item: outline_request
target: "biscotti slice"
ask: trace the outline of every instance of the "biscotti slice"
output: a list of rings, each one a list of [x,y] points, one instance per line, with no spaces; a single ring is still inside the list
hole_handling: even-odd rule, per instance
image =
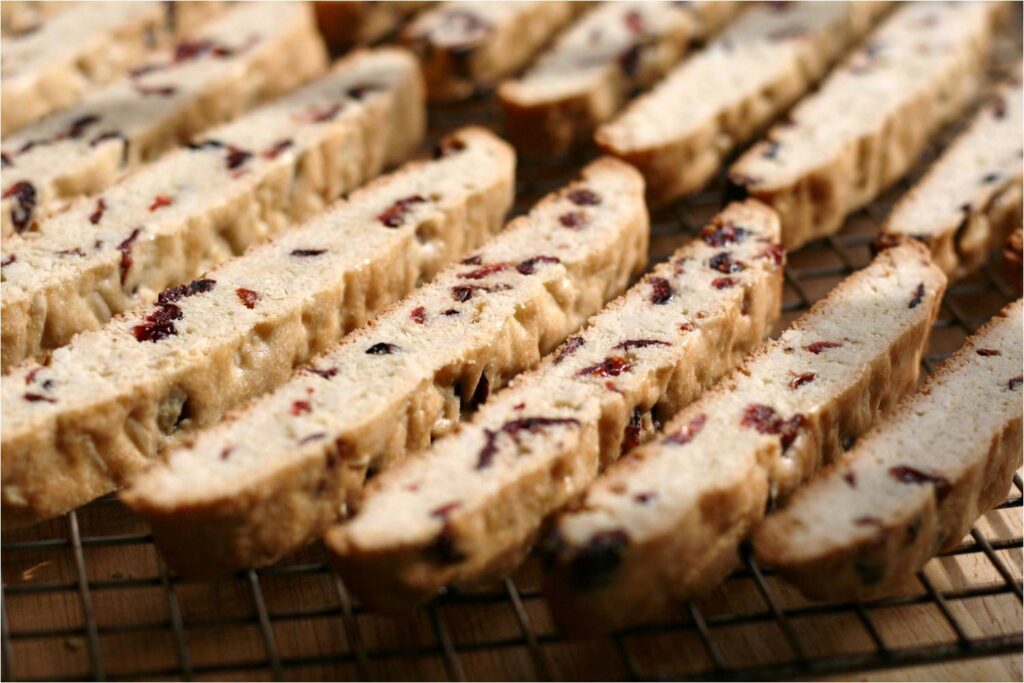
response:
[[[172,452],[166,462],[142,473],[121,497],[150,523],[167,562],[186,575],[207,575],[243,566],[267,564],[315,537],[356,505],[365,479],[456,427],[462,411],[468,411],[516,374],[532,366],[627,285],[644,267],[648,240],[648,219],[640,176],[623,162],[604,158],[585,167],[581,180],[541,201],[529,214],[512,221],[501,235],[458,266],[453,267],[323,355],[284,386],[199,435],[192,446]]]
[[[429,451],[411,458],[371,481],[357,516],[325,535],[335,566],[364,603],[377,607],[398,607],[429,598],[445,585],[474,583],[512,569],[523,558],[546,517],[563,506],[594,479],[602,467],[654,434],[658,426],[733,368],[761,341],[779,315],[782,281],[782,259],[777,218],[771,210],[753,201],[728,207],[700,235],[599,314],[536,369],[516,378],[510,387],[488,401],[460,431],[435,443]]]
[[[692,43],[702,42],[739,12],[742,3],[702,0],[693,3],[637,2],[605,2],[577,22],[520,78],[503,82],[497,91],[503,109],[507,135],[520,151],[535,155],[563,154],[576,144],[588,139],[598,125],[612,117],[624,104],[636,88],[649,87],[663,76],[685,53]]]
[[[314,3],[320,30],[328,44],[335,50],[344,50],[356,45],[364,45],[374,43],[385,38],[396,31],[414,14],[428,6],[428,2],[409,0],[394,0],[385,2],[371,1],[321,2]]]
[[[165,288],[188,282],[223,261],[309,217],[335,198],[380,172],[385,163],[397,161],[413,150],[422,137],[425,116],[422,84],[415,60],[404,50],[389,48],[357,53],[341,61],[327,77],[218,129],[208,132],[207,137],[139,169],[98,196],[77,201],[66,211],[40,222],[38,232],[27,232],[2,248],[2,364],[5,372],[16,363],[66,344],[75,333],[100,327],[113,315],[153,299]]]
[[[1001,246],[1022,220],[1022,171],[1024,167],[1024,153],[1022,143],[1022,99],[1024,95],[1021,84],[1003,87],[991,105],[979,112],[967,130],[957,138],[929,170],[926,176],[897,203],[887,220],[879,239],[884,241],[891,235],[907,235],[923,241],[931,248],[933,260],[952,278],[960,278],[980,266],[992,250]]]
[[[272,243],[252,249],[191,283],[163,291],[155,305],[116,318],[103,329],[78,335],[69,345],[55,352],[46,366],[29,365],[3,378],[3,524],[22,524],[59,514],[115,488],[130,474],[147,465],[180,435],[213,424],[232,408],[287,381],[294,368],[326,349],[499,230],[513,199],[514,153],[505,143],[481,129],[467,129],[442,140],[443,155],[433,161],[413,163],[354,192],[350,198]]]
[[[814,85],[853,41],[857,40],[890,5],[882,2],[812,2],[804,3],[764,3],[748,11],[703,50],[680,65],[651,92],[635,100],[619,117],[598,129],[595,140],[603,150],[633,163],[644,174],[651,200],[660,204],[697,190],[713,178],[730,152],[750,139]]]
[[[403,42],[417,52],[421,60],[429,97],[433,101],[453,101],[467,98],[479,90],[493,86],[502,78],[524,67],[547,42],[583,7],[584,3],[542,0],[517,2],[445,2],[431,10],[418,14],[402,33]]]
[[[782,220],[784,242],[789,249],[837,231],[848,213],[865,205],[908,170],[939,128],[961,113],[976,92],[988,58],[995,23],[1008,6],[997,2],[916,2],[902,5],[851,55],[832,72],[818,91],[799,103],[788,117],[730,167],[731,195],[756,197],[776,208]]]
[[[41,18],[35,29],[15,36],[5,36],[0,47],[3,86],[0,98],[0,127],[6,135],[32,121],[76,103],[88,89],[114,80],[141,61],[148,52],[170,41],[172,34],[168,15],[161,3],[145,1],[131,2],[81,2]],[[200,22],[208,17],[208,12],[187,12],[177,17],[181,29],[195,28],[185,21]]]
[[[658,439],[631,452],[592,485],[574,505],[557,519],[549,541],[549,564],[545,592],[558,621],[570,629],[598,631],[640,622],[659,615],[676,601],[687,600],[716,585],[737,562],[739,544],[762,518],[769,503],[786,497],[809,476],[841,453],[843,442],[865,431],[877,416],[915,386],[920,358],[945,287],[945,275],[930,260],[925,246],[907,242],[882,252],[869,266],[847,278],[774,341],[765,344],[735,372],[667,423]]]
[[[847,451],[841,464],[797,493],[786,508],[769,516],[755,534],[756,554],[809,596],[824,599],[866,599],[889,595],[906,585],[934,554],[954,549],[981,514],[1003,501],[1014,473],[1022,465],[1022,303],[1018,300],[975,334],[914,393]]]
[[[4,138],[1,157],[3,166],[2,211],[3,237],[23,231],[74,196],[99,192],[117,180],[127,169],[148,161],[210,126],[227,121],[260,102],[282,94],[321,74],[327,66],[326,52],[318,36],[310,5],[295,3],[256,3],[239,5],[192,36],[133,70],[130,76],[88,94],[75,105]]]

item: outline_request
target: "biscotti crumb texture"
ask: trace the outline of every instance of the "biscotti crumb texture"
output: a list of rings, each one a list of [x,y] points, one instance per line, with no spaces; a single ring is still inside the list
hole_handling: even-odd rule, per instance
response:
[[[1022,139],[1022,100],[1024,93],[1019,82],[1001,88],[990,105],[977,114],[968,129],[958,137],[929,170],[926,176],[897,203],[885,224],[880,239],[885,240],[891,235],[910,236],[928,243],[934,261],[952,278],[960,278],[979,267],[992,250],[1002,245],[1013,230],[1020,226],[1022,218],[1022,171],[1024,167],[1024,143]]]
[[[979,517],[1004,499],[1015,471],[1022,465],[1021,396],[1022,383],[1022,303],[1018,300],[975,334],[914,393],[846,453],[840,465],[799,492],[785,509],[769,516],[754,537],[758,558],[774,567],[809,596],[821,599],[871,599],[888,595],[904,587],[935,553],[952,551]]]
[[[31,229],[34,222],[59,209],[70,198],[99,192],[116,181],[127,169],[149,161],[210,126],[228,121],[251,107],[297,87],[326,70],[327,54],[318,36],[310,6],[297,3],[254,3],[239,5],[167,51],[153,55],[132,70],[130,75],[88,95],[75,105],[3,139],[2,225],[4,238]]]
[[[975,94],[989,55],[995,23],[1007,7],[997,2],[940,3],[920,2],[903,5],[865,40],[864,44],[833,71],[816,93],[800,102],[783,122],[774,126],[764,140],[752,147],[729,170],[733,196],[755,196],[780,212],[786,248],[796,248],[810,240],[836,232],[848,213],[865,205],[908,170],[940,127],[959,115]]]
[[[597,129],[596,142],[606,152],[629,161],[644,173],[650,199],[658,205],[699,189],[712,179],[729,153],[746,142],[817,83],[851,43],[860,38],[890,6],[883,2],[811,2],[803,3],[766,3],[749,10],[704,49],[678,66],[649,93],[636,99],[619,117]]]
[[[467,412],[515,375],[532,366],[627,285],[645,266],[648,242],[648,221],[640,176],[623,162],[604,158],[585,167],[580,180],[542,200],[528,215],[512,221],[501,235],[458,266],[450,268],[321,357],[279,389],[201,435],[191,447],[171,453],[167,463],[148,470],[122,495],[127,504],[150,523],[166,560],[178,571],[199,576],[269,562],[315,537],[358,502],[366,475],[381,471],[457,426],[462,410]]]
[[[584,3],[545,0],[516,2],[446,2],[416,16],[402,32],[402,41],[417,53],[421,61],[429,98],[433,101],[453,101],[467,98],[478,91],[495,85],[498,81],[525,66],[546,43],[583,7]]]
[[[66,511],[122,484],[126,476],[142,468],[183,435],[216,422],[231,408],[286,381],[295,367],[330,346],[500,229],[513,198],[514,154],[506,144],[480,129],[468,129],[444,139],[438,160],[412,164],[353,193],[350,199],[272,243],[256,248],[191,283],[162,292],[156,305],[121,316],[102,329],[77,336],[70,345],[57,351],[46,366],[31,365],[3,378],[3,514],[5,526],[33,521]]]
[[[5,36],[0,49],[3,85],[0,104],[0,127],[5,135],[31,122],[75,103],[91,88],[110,82],[144,59],[147,53],[169,42],[173,36],[163,3],[141,1],[137,2],[81,2],[40,20],[36,29],[14,36]],[[209,13],[197,12],[186,15],[197,23],[208,18]]]
[[[563,154],[576,144],[589,139],[597,125],[611,118],[625,103],[636,88],[648,87],[657,81],[684,55],[691,44],[704,41],[741,10],[741,3],[704,0],[693,3],[615,2],[603,3],[574,24],[556,42],[522,77],[503,82],[497,91],[503,109],[507,135],[519,151],[536,156]]]
[[[332,530],[324,537],[336,568],[363,603],[378,607],[401,607],[427,599],[448,583],[472,584],[513,569],[529,549],[544,520],[592,482],[602,467],[654,434],[657,427],[739,363],[761,341],[779,315],[783,261],[776,215],[755,201],[729,206],[695,239],[593,319],[535,369],[516,378],[510,387],[489,400],[462,429],[371,481],[357,516]]]
[[[39,230],[3,246],[2,285],[2,361],[4,373],[19,362],[64,345],[78,332],[99,328],[115,314],[154,299],[163,289],[187,282],[252,245],[275,236],[378,173],[386,163],[398,161],[413,150],[422,137],[425,117],[422,84],[414,59],[403,49],[385,48],[357,53],[341,61],[325,78],[207,134],[201,139],[140,169],[96,197],[77,201],[66,211],[40,223]]]
[[[819,468],[841,454],[843,441],[857,436],[915,384],[922,352],[945,289],[945,275],[930,262],[925,246],[910,241],[882,252],[869,266],[846,279],[775,340],[756,352],[735,372],[664,426],[660,439],[632,451],[589,488],[579,500],[557,519],[550,539],[545,593],[558,621],[573,630],[600,631],[644,621],[662,613],[676,601],[685,600],[717,585],[737,563],[739,544],[760,520],[770,500],[784,499]]]

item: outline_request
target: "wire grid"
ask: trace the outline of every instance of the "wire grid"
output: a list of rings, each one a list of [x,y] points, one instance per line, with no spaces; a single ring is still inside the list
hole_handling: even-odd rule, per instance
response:
[[[556,631],[540,595],[538,562],[533,558],[514,576],[472,592],[449,592],[419,611],[383,616],[365,611],[327,567],[322,546],[310,546],[275,566],[213,581],[189,581],[175,575],[161,561],[148,528],[110,496],[60,518],[4,537],[0,600],[3,680],[172,679],[194,680],[419,679],[601,680],[690,679],[738,680],[841,676],[872,670],[1002,656],[992,676],[1019,678],[1022,643],[1022,479],[1018,472],[1005,503],[982,517],[957,549],[930,562],[900,597],[861,603],[807,601],[743,550],[741,566],[718,591],[681,607],[673,619],[597,639],[569,641]],[[941,140],[913,173],[869,207],[850,218],[841,234],[813,243],[788,258],[781,329],[848,274],[869,262],[871,241],[892,204],[941,146]],[[922,366],[927,373],[970,334],[1017,295],[995,260],[948,290]],[[663,260],[721,207],[721,180],[715,186],[652,216],[651,263]],[[520,162],[515,213],[525,211],[539,196],[564,184],[593,153],[539,163]],[[484,96],[469,103],[431,111],[431,138],[470,123],[495,126],[494,99]],[[970,668],[964,677],[980,677],[985,671]]]

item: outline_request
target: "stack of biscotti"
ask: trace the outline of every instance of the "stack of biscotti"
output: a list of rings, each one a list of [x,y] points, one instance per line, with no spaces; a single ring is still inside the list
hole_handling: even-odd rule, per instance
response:
[[[958,116],[975,95],[990,52],[995,25],[1009,6],[1002,3],[956,3],[919,2],[902,5],[851,55],[834,70],[816,93],[800,102],[785,120],[772,128],[766,138],[751,148],[729,169],[732,196],[753,196],[771,205],[780,213],[785,244],[790,249],[837,231],[848,213],[865,205],[908,170],[941,126]]]
[[[114,80],[144,59],[147,53],[169,42],[172,36],[169,13],[159,2],[141,1],[117,3],[82,2],[40,18],[32,30],[4,38],[0,51],[3,85],[1,102],[0,130],[7,134],[37,119],[74,104],[91,88]],[[209,4],[209,11],[188,12],[176,18],[179,31],[190,31],[218,10],[218,4]],[[203,8],[204,3],[185,3]]]
[[[1004,499],[1014,473],[1022,465],[1022,303],[1018,300],[975,334],[914,393],[848,451],[840,465],[799,492],[785,509],[769,516],[754,538],[758,557],[773,566],[809,596],[826,599],[865,599],[888,595],[906,585],[934,554],[953,550],[979,517]]]
[[[33,222],[58,209],[66,200],[79,195],[97,193],[114,182],[128,169],[152,159],[210,126],[228,121],[251,107],[297,87],[326,70],[327,59],[309,5],[297,3],[256,3],[239,5],[168,50],[151,56],[123,79],[88,94],[75,105],[4,138],[2,151],[3,175],[2,225],[4,238],[31,228]]]
[[[402,32],[402,41],[416,52],[421,60],[429,97],[432,101],[453,101],[467,98],[480,90],[492,87],[501,79],[526,66],[545,45],[587,3],[558,0],[528,0],[520,2],[445,2],[430,10],[417,15]]]
[[[381,40],[398,30],[400,26],[417,12],[428,6],[427,2],[411,0],[395,0],[386,2],[364,1],[320,2],[314,3],[320,31],[333,50],[344,50],[356,45],[367,45]]]
[[[869,266],[847,278],[779,337],[754,353],[738,370],[680,413],[665,426],[657,440],[628,453],[556,520],[548,545],[549,565],[545,593],[559,621],[571,629],[599,631],[636,623],[659,615],[677,601],[689,599],[721,582],[737,562],[739,546],[773,501],[784,500],[808,477],[841,454],[843,442],[864,432],[875,419],[916,384],[920,358],[947,281],[922,244],[910,241],[881,252]]]
[[[1003,245],[1012,231],[1021,225],[1022,216],[1024,156],[1022,137],[1022,99],[1024,95],[1021,83],[1002,87],[991,104],[978,113],[967,130],[957,138],[928,171],[927,175],[899,201],[888,218],[880,236],[883,241],[894,235],[910,236],[929,244],[934,261],[952,278],[960,278],[974,270],[984,262],[990,251]]]
[[[191,282],[162,292],[156,304],[118,317],[101,330],[84,333],[53,354],[46,366],[30,364],[2,379],[3,524],[22,524],[59,514],[117,487],[183,434],[213,424],[230,409],[285,382],[296,367],[327,348],[498,231],[513,200],[514,154],[504,142],[481,130],[466,129],[444,139],[437,160],[411,164],[354,192],[349,199],[270,244],[258,247]]]
[[[177,570],[188,575],[205,575],[270,562],[314,538],[357,503],[366,477],[384,469],[458,426],[461,416],[518,373],[529,368],[625,287],[645,266],[648,241],[648,219],[640,176],[627,164],[604,158],[585,167],[580,180],[540,201],[530,213],[511,222],[499,237],[353,334],[277,390],[200,435],[189,447],[171,453],[165,463],[145,471],[123,494],[124,501],[150,523],[166,560]]]
[[[697,190],[712,179],[729,153],[751,138],[816,84],[854,41],[858,40],[891,5],[881,2],[764,3],[748,11],[711,44],[679,66],[650,93],[635,100],[620,117],[598,129],[595,140],[603,150],[633,163],[644,174],[652,202],[663,203]]]
[[[739,12],[742,3],[711,0],[702,0],[693,3],[605,2],[578,21],[520,78],[503,82],[497,91],[504,112],[507,135],[519,151],[536,155],[563,154],[576,144],[589,139],[596,127],[613,116],[624,104],[634,90],[653,85],[684,55],[691,45],[703,42]]]
[[[512,569],[524,556],[546,517],[560,508],[595,478],[602,467],[654,434],[659,425],[737,365],[760,342],[778,317],[782,284],[782,255],[777,218],[771,210],[752,201],[727,207],[692,241],[603,311],[534,370],[515,379],[510,387],[492,398],[459,431],[373,480],[355,518],[325,535],[337,569],[363,602],[378,607],[401,607],[430,597],[445,585],[474,583]]]
[[[163,289],[187,282],[252,245],[277,235],[377,174],[385,164],[401,160],[420,143],[425,120],[423,87],[415,60],[404,49],[386,48],[356,53],[338,63],[327,77],[226,125],[208,132],[207,136],[140,169],[95,197],[78,200],[66,211],[39,223],[38,230],[3,244],[2,279],[2,364],[5,372],[17,362],[65,345],[75,333],[100,327],[115,314],[154,299]]]

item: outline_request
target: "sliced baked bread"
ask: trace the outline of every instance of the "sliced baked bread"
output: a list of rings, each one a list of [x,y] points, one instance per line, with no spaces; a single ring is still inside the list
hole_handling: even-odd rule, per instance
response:
[[[466,129],[442,140],[443,155],[433,161],[413,163],[356,191],[349,199],[270,244],[257,247],[191,283],[163,291],[156,305],[118,317],[102,329],[82,334],[52,356],[47,366],[29,365],[3,378],[3,515],[5,527],[57,515],[119,486],[129,474],[144,467],[181,435],[215,423],[231,408],[288,380],[294,368],[326,349],[500,229],[513,198],[514,154],[506,144],[481,129]]]
[[[1021,373],[1022,369],[1022,302],[1018,300],[975,334],[914,393],[857,442],[838,466],[800,491],[782,511],[769,515],[754,537],[758,557],[778,570],[810,597],[832,599],[864,599],[889,595],[903,586],[935,553],[953,550],[981,514],[1003,501],[1013,476],[1022,463]]]
[[[138,170],[97,197],[77,200],[69,210],[39,223],[39,230],[3,246],[2,285],[2,365],[5,372],[14,364],[66,344],[75,333],[100,327],[115,314],[152,300],[165,288],[189,282],[214,266],[275,235],[377,174],[385,163],[398,160],[413,150],[422,137],[425,116],[422,84],[415,61],[405,50],[391,48],[360,52],[339,62],[326,78],[209,133],[205,137]]]
[[[766,138],[747,151],[729,170],[732,196],[755,196],[780,212],[785,245],[790,249],[838,230],[847,214],[871,201],[879,192],[904,175],[941,126],[958,116],[976,93],[989,54],[995,24],[1009,6],[1001,3],[954,3],[922,2],[904,4],[829,76],[817,92],[800,102],[786,119],[772,128]]]
[[[811,2],[807,3],[763,3],[748,11],[708,46],[677,67],[653,91],[636,99],[619,117],[597,129],[596,140],[602,150],[631,162],[644,174],[650,199],[659,205],[699,189],[715,176],[725,158],[735,149],[748,141],[818,82],[832,64],[890,7],[888,2]]]
[[[841,454],[843,442],[865,431],[876,417],[915,386],[920,358],[945,287],[945,275],[930,261],[926,247],[910,241],[881,252],[869,266],[847,278],[781,335],[758,350],[739,369],[667,423],[658,440],[632,451],[587,489],[581,498],[557,519],[550,540],[545,593],[558,620],[573,630],[604,630],[644,621],[720,582],[738,560],[738,547],[772,502],[786,497],[819,468]]]
[[[417,53],[421,61],[429,98],[434,101],[453,101],[467,98],[480,90],[494,86],[498,81],[526,66],[544,46],[586,4],[559,0],[528,0],[520,2],[445,2],[417,15],[402,31],[402,41]]]
[[[4,238],[22,232],[75,196],[99,192],[117,180],[127,169],[149,161],[210,126],[230,120],[255,105],[296,87],[325,71],[328,57],[317,33],[311,6],[299,3],[242,3],[168,50],[154,55],[124,78],[87,94],[76,105],[24,128],[3,140],[2,228]]]
[[[1003,245],[1012,231],[1022,224],[1022,172],[1024,168],[1024,144],[1022,140],[1022,103],[1024,92],[1019,82],[1001,88],[991,104],[978,113],[968,129],[960,135],[933,165],[923,179],[898,202],[887,220],[879,239],[886,240],[892,235],[911,236],[928,244],[934,261],[952,278],[962,277],[981,265],[991,251]]]
[[[325,535],[333,563],[362,602],[376,607],[398,607],[424,600],[449,583],[467,584],[511,570],[526,554],[546,517],[567,503],[623,452],[652,437],[659,425],[737,365],[761,341],[779,315],[782,284],[782,261],[777,216],[764,206],[752,201],[727,207],[693,240],[598,315],[535,369],[514,379],[510,387],[490,399],[463,428],[371,481],[357,516]]]
[[[150,523],[166,560],[183,574],[204,575],[272,561],[317,536],[358,502],[366,475],[383,470],[452,429],[467,412],[518,373],[529,368],[617,294],[644,268],[648,241],[648,220],[641,178],[631,167],[614,159],[600,159],[584,168],[582,179],[542,200],[528,215],[512,221],[499,237],[347,338],[282,387],[199,436],[192,446],[171,453],[168,461],[143,473],[123,494],[124,501]]]
[[[519,151],[534,155],[564,154],[576,144],[588,140],[598,125],[612,117],[625,103],[635,89],[653,85],[683,56],[692,44],[704,41],[740,11],[742,3],[711,0],[700,0],[691,3],[639,2],[613,2],[603,3],[574,24],[519,78],[503,82],[497,92],[504,113],[506,134]]]

